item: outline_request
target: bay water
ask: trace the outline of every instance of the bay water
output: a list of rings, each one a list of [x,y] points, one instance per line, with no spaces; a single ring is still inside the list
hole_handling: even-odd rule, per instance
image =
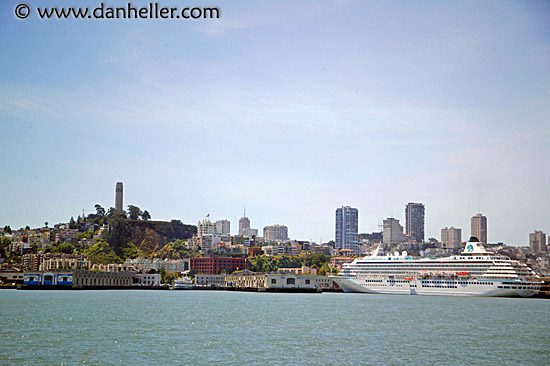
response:
[[[166,291],[126,290],[94,291],[29,291],[1,290],[0,295],[0,365],[111,365],[118,364],[151,365],[401,365],[550,365],[550,301],[545,299],[530,299],[350,294],[338,293],[310,294],[289,294],[205,291]]]

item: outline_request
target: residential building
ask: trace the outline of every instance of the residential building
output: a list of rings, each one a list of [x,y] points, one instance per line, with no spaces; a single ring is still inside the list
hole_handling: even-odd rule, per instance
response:
[[[358,209],[347,206],[343,206],[336,209],[335,239],[336,245],[336,249],[350,249],[358,252]]]
[[[485,245],[487,244],[487,218],[480,213],[479,213],[471,218],[471,236],[476,238]]]
[[[97,270],[105,272],[123,272],[136,271],[136,268],[132,266],[125,263],[123,264],[116,264],[113,263],[109,264],[96,264],[92,265],[91,269],[93,270]]]
[[[405,211],[406,223],[406,234],[410,236],[408,237],[418,243],[424,242],[424,230],[425,218],[424,220],[425,212],[425,206],[421,203],[415,203],[411,202],[407,204]]]
[[[128,266],[128,269],[133,268],[138,271],[144,272],[148,272],[152,270],[159,271],[162,267],[168,273],[181,273],[190,270],[190,261],[188,258],[184,259],[164,259],[156,258],[152,259],[142,258],[136,258],[134,259],[126,259],[124,265]]]
[[[461,229],[452,227],[448,228],[446,227],[441,230],[441,241],[443,249],[457,249],[461,247],[462,241],[461,233]]]
[[[230,235],[230,221],[228,220],[219,220],[215,222],[216,228],[216,233],[224,235]]]
[[[283,225],[275,224],[276,225],[268,226],[264,227],[263,232],[264,242],[278,242],[290,240],[288,238],[288,230],[287,226]]]
[[[546,252],[546,235],[544,232],[535,230],[534,232],[529,234],[529,244],[530,252],[534,254],[544,252]]]
[[[211,222],[210,220],[206,219],[198,222],[197,227],[197,236],[201,236],[215,234],[217,233],[216,229],[216,225]]]
[[[78,232],[78,230],[76,229],[65,229],[61,230],[55,234],[55,242],[63,242],[68,243],[73,245],[76,244],[76,240]]]
[[[383,244],[395,244],[402,243],[404,240],[403,232],[403,228],[399,222],[399,220],[389,217],[383,221]]]
[[[69,254],[59,253],[48,253],[44,254],[24,254],[21,258],[22,270],[34,271],[56,269],[69,268],[73,269],[80,268],[87,268],[91,265],[86,255]]]
[[[278,256],[287,255],[292,256],[297,255],[295,246],[287,245],[266,245],[262,247],[261,247],[263,251],[266,256]]]
[[[115,196],[115,208],[118,212],[122,213],[123,211],[123,184],[122,182],[118,182],[116,183]]]
[[[39,270],[42,271],[46,271],[58,269],[86,269],[90,267],[90,263],[86,255],[81,255],[71,254],[69,255],[65,254],[60,256],[46,257],[40,265]]]
[[[28,240],[28,244],[36,247],[45,249],[50,248],[53,246],[50,240],[49,236],[49,232],[47,233],[33,233],[29,235]]]
[[[231,272],[246,269],[247,263],[247,259],[240,257],[194,257],[190,259],[190,269],[198,273],[205,274],[219,274],[227,270]]]

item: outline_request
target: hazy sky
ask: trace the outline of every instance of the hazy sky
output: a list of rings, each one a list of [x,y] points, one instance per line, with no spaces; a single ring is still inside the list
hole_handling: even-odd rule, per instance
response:
[[[440,238],[440,228],[451,226],[463,228],[463,241],[470,236],[470,217],[480,211],[488,217],[488,240],[527,246],[529,233],[536,229],[550,232],[550,1],[310,1],[164,0],[163,6],[219,6],[222,18],[213,20],[41,20],[33,13],[25,20],[16,19],[13,12],[19,1],[0,1],[0,161],[2,168],[0,199],[0,225],[37,227],[93,212],[96,202],[107,208],[114,205],[115,182],[124,181],[125,205],[133,204],[149,211],[154,220],[180,219],[193,225],[210,213],[210,219],[229,219],[235,233],[245,205],[253,229],[277,223],[287,225],[291,239],[326,241],[334,239],[335,209],[345,204],[359,209],[359,232],[375,232],[382,220],[390,215],[403,221],[406,202],[423,202],[426,206],[426,237]],[[28,5],[97,6],[100,1],[36,0]],[[106,5],[121,5],[128,1],[105,0]]]

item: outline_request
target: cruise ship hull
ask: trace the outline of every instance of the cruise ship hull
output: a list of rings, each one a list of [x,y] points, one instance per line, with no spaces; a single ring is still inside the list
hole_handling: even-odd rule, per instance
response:
[[[375,283],[369,282],[369,280],[350,277],[336,277],[331,278],[346,292],[380,294],[423,295],[460,296],[477,296],[500,297],[531,297],[538,293],[541,284],[510,283],[506,284],[499,281],[469,281],[449,280],[445,281],[439,280],[418,280],[420,279],[406,280],[377,279]]]

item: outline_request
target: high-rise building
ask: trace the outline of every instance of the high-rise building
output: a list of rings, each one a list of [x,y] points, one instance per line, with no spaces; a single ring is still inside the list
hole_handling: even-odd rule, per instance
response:
[[[530,251],[533,253],[537,253],[546,252],[546,235],[544,232],[535,230],[534,232],[529,234],[529,241]]]
[[[471,218],[471,237],[474,237],[484,244],[487,244],[487,218],[480,213],[479,213]]]
[[[250,229],[250,219],[245,216],[244,216],[240,218],[239,223],[239,230],[238,234],[242,236],[245,235],[245,232]]]
[[[216,232],[219,234],[226,235],[230,235],[230,221],[226,220],[219,220],[215,222],[216,228]]]
[[[425,208],[422,203],[413,203],[411,202],[407,204],[405,212],[406,222],[406,234],[408,234],[410,239],[412,239],[417,242],[420,243],[424,242],[424,224]]]
[[[122,213],[123,211],[123,183],[121,182],[117,182],[116,184],[115,197],[115,208],[118,212]]]
[[[443,249],[457,249],[461,247],[462,240],[461,237],[461,229],[452,227],[448,228],[446,227],[441,230],[441,241]]]
[[[395,244],[404,242],[403,232],[403,228],[399,222],[399,220],[389,217],[383,221],[383,244]]]
[[[259,234],[257,229],[251,229],[250,226],[250,222],[249,218],[246,217],[246,213],[244,213],[243,217],[240,218],[239,223],[239,233],[238,231],[239,236],[255,237]]]
[[[197,229],[197,236],[216,234],[216,227],[210,220],[206,219],[198,222]]]
[[[288,237],[288,230],[287,226],[283,225],[275,224],[276,225],[268,226],[264,227],[263,232],[264,241],[285,241],[289,240]]]
[[[336,249],[350,249],[358,252],[358,209],[347,206],[343,206],[340,208],[336,209],[336,222],[335,235]]]

